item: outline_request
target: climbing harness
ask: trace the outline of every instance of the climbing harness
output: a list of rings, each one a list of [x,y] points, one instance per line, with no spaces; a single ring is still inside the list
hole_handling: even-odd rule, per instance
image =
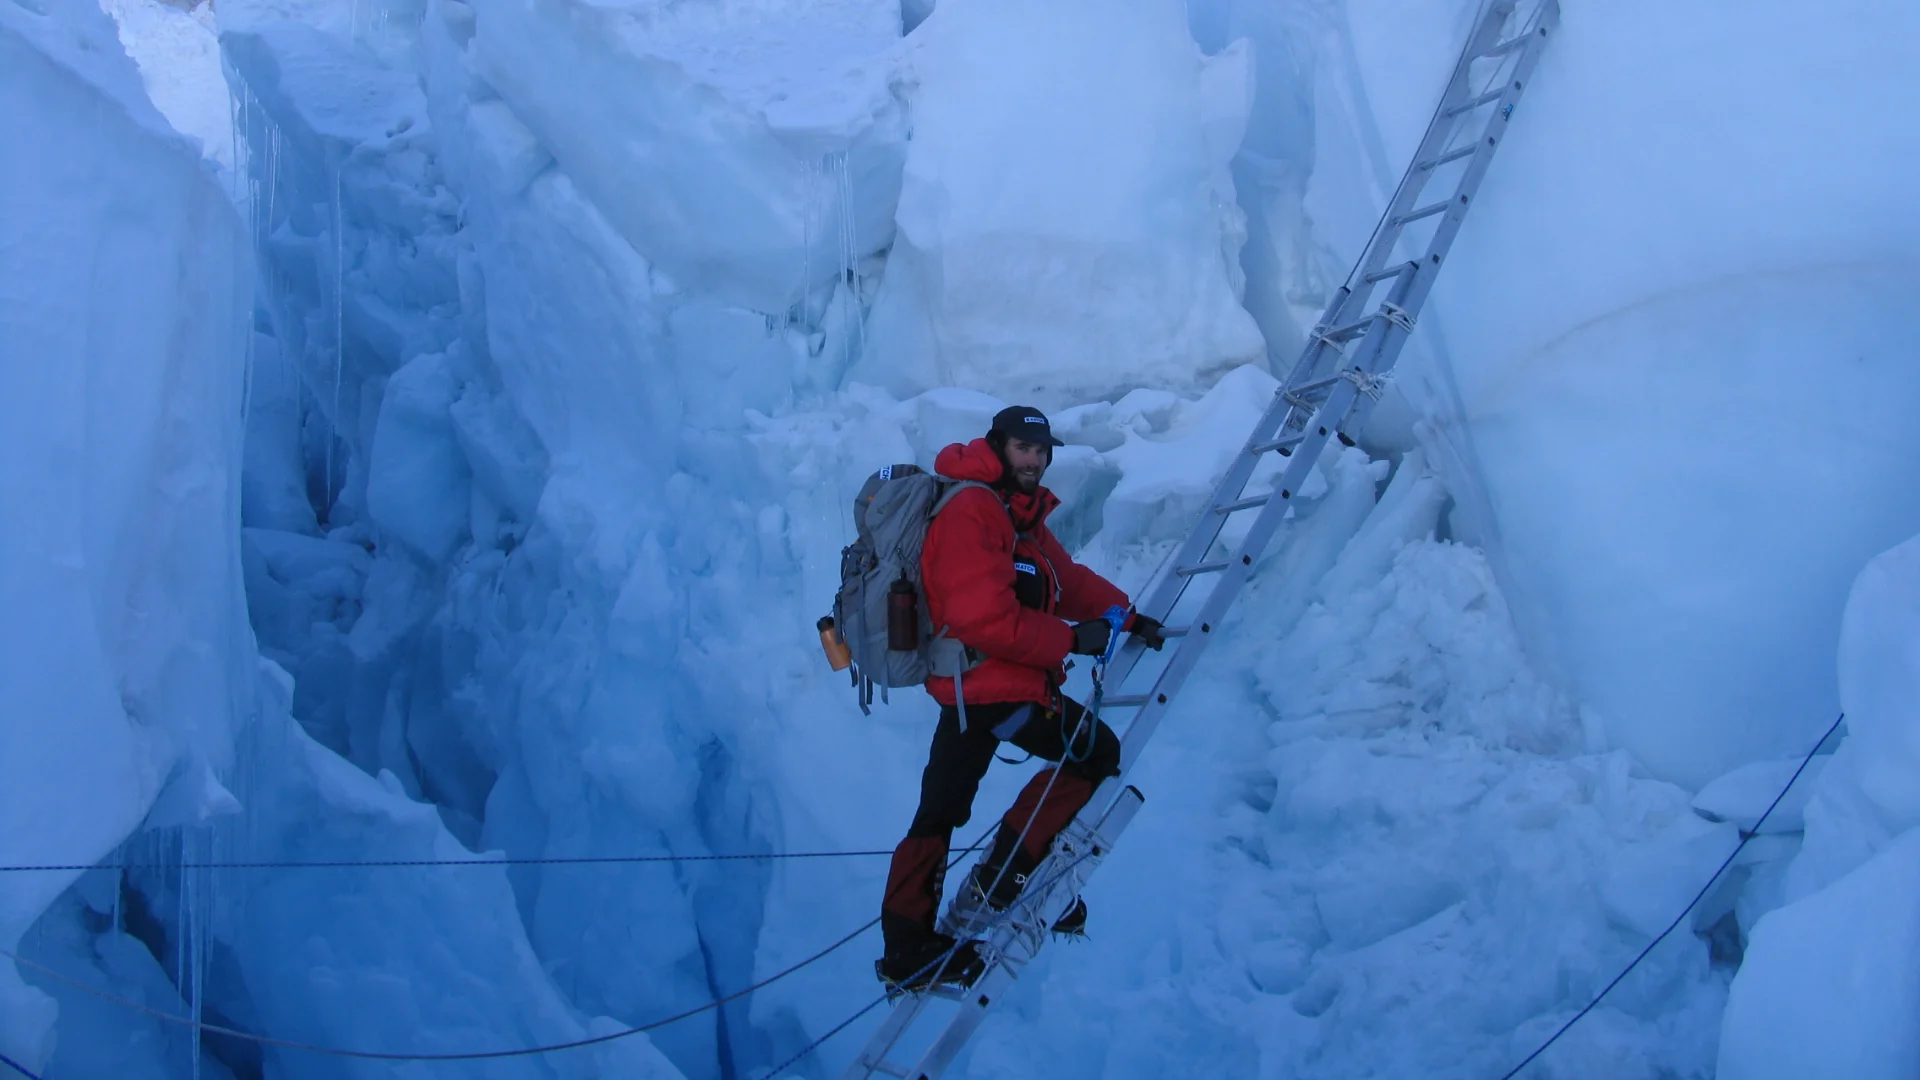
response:
[[[1357,262],[1175,556],[1172,568],[1137,609],[1158,621],[1171,648],[1145,668],[1145,644],[1130,640],[1102,660],[1094,698],[1099,709],[1133,712],[1122,736],[1120,774],[1103,782],[1087,805],[1061,832],[998,928],[980,935],[979,951],[987,973],[963,993],[918,993],[900,1001],[842,1074],[842,1080],[871,1080],[875,1075],[937,1080],[1046,940],[1051,926],[1078,901],[1080,891],[1144,801],[1126,778],[1260,558],[1275,538],[1330,438],[1350,447],[1364,426],[1410,333],[1559,16],[1558,0],[1489,0],[1483,3],[1418,149]],[[943,996],[958,1003],[928,1044],[908,1034]],[[1270,490],[1249,492],[1249,484],[1270,451],[1287,460]],[[1229,517],[1251,511],[1254,519],[1237,542],[1222,540]],[[962,927],[969,890],[961,890],[943,926]],[[895,1059],[895,1048],[917,1042],[927,1046],[913,1058]],[[1430,186],[1447,194],[1422,204]],[[1127,691],[1138,668],[1142,691]]]

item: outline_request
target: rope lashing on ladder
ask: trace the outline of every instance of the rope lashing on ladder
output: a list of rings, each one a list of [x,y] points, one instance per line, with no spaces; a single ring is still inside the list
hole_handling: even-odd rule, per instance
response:
[[[1383,300],[1381,304],[1379,313],[1381,317],[1405,333],[1411,335],[1415,325],[1415,316],[1405,308],[1391,301]]]
[[[1375,401],[1379,401],[1391,380],[1390,374],[1372,374],[1356,368],[1349,368],[1338,371],[1338,377],[1353,384],[1357,392]]]

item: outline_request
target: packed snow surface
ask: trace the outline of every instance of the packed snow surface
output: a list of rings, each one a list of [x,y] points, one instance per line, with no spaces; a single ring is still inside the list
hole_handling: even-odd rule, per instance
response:
[[[0,947],[121,998],[286,1040],[426,1055],[576,1041],[692,1011],[682,1022],[575,1051],[477,1062],[344,1060],[191,1033],[35,972],[0,966],[0,1051],[52,1080],[98,1077],[755,1077],[836,1075],[874,1024],[872,969],[874,934],[720,1009],[700,1007],[786,970],[874,917],[886,859],[707,860],[708,856],[888,849],[910,821],[934,706],[912,690],[864,717],[817,652],[854,490],[869,472],[977,435],[1005,403],[1040,403],[1064,439],[1046,480],[1065,501],[1053,524],[1075,555],[1138,595],[1189,527],[1384,204],[1477,6],[1465,0],[1022,4],[998,0],[228,0],[187,13],[145,0],[22,0],[0,12],[1,140],[36,154],[1,180],[0,283],[1,440],[0,533],[0,863],[134,863],[133,869],[0,876]],[[951,1071],[954,1076],[1496,1077],[1535,1049],[1682,911],[1845,704],[1847,736],[1812,763],[1684,924],[1529,1071],[1558,1078],[1911,1076],[1916,983],[1915,543],[1920,507],[1905,479],[1920,392],[1903,344],[1920,220],[1901,187],[1920,145],[1875,104],[1912,98],[1917,17],[1869,3],[1676,6],[1570,3],[1367,444],[1328,453],[1135,774],[1147,807],[1092,884],[1092,941],[1045,953]],[[969,830],[988,827],[1032,768],[994,767]],[[452,866],[208,869],[193,864],[447,860]]]

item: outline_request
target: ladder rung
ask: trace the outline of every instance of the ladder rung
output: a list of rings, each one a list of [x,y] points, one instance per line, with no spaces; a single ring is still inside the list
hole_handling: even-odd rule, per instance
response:
[[[1446,201],[1430,204],[1393,219],[1395,225],[1404,225],[1431,216],[1441,213],[1448,209],[1454,203],[1451,199]]]
[[[1149,699],[1148,695],[1140,694],[1136,695],[1122,695],[1103,698],[1103,702],[1106,706],[1121,707],[1138,707],[1147,703]]]
[[[1516,37],[1500,43],[1480,54],[1478,58],[1493,58],[1504,55],[1522,46],[1536,35],[1532,34],[1523,34]],[[1545,35],[1545,29],[1541,28],[1537,33],[1540,37]]]
[[[1419,168],[1423,171],[1430,171],[1443,165],[1462,158],[1470,156],[1479,150],[1481,144],[1475,143],[1457,149],[1420,164]]]
[[[1286,449],[1303,441],[1306,437],[1305,432],[1297,432],[1269,442],[1256,445],[1250,448],[1250,452],[1257,455],[1272,451]]]
[[[1229,514],[1242,510],[1256,508],[1265,504],[1271,499],[1271,494],[1242,499],[1213,508],[1216,514]],[[1299,442],[1299,436],[1290,441]]]
[[[1230,564],[1224,561],[1219,562],[1205,563],[1187,567],[1178,568],[1175,572],[1177,576],[1186,577],[1219,572],[1227,569]]]
[[[1497,100],[1505,94],[1507,88],[1504,84],[1498,89],[1489,91],[1471,99],[1464,103],[1446,110],[1445,115],[1450,118],[1472,110],[1480,106]],[[1489,56],[1497,54],[1489,53]]]
[[[1417,268],[1417,263],[1406,261],[1397,264],[1389,268],[1365,275],[1364,279],[1366,283],[1371,284],[1399,276]]]
[[[905,1080],[909,1080],[912,1075],[912,1070],[908,1067],[895,1065],[890,1061],[863,1056],[860,1060],[860,1065],[873,1073],[879,1073]]]
[[[1363,335],[1372,325],[1371,317],[1333,330],[1321,336],[1327,341],[1337,343],[1343,343]]]

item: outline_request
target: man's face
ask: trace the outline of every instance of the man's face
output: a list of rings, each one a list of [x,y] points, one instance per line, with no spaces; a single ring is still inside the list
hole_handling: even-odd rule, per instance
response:
[[[1012,479],[1020,491],[1030,494],[1037,490],[1050,460],[1050,451],[1046,444],[1028,441],[1017,437],[1009,437],[1005,446],[1005,454]]]

